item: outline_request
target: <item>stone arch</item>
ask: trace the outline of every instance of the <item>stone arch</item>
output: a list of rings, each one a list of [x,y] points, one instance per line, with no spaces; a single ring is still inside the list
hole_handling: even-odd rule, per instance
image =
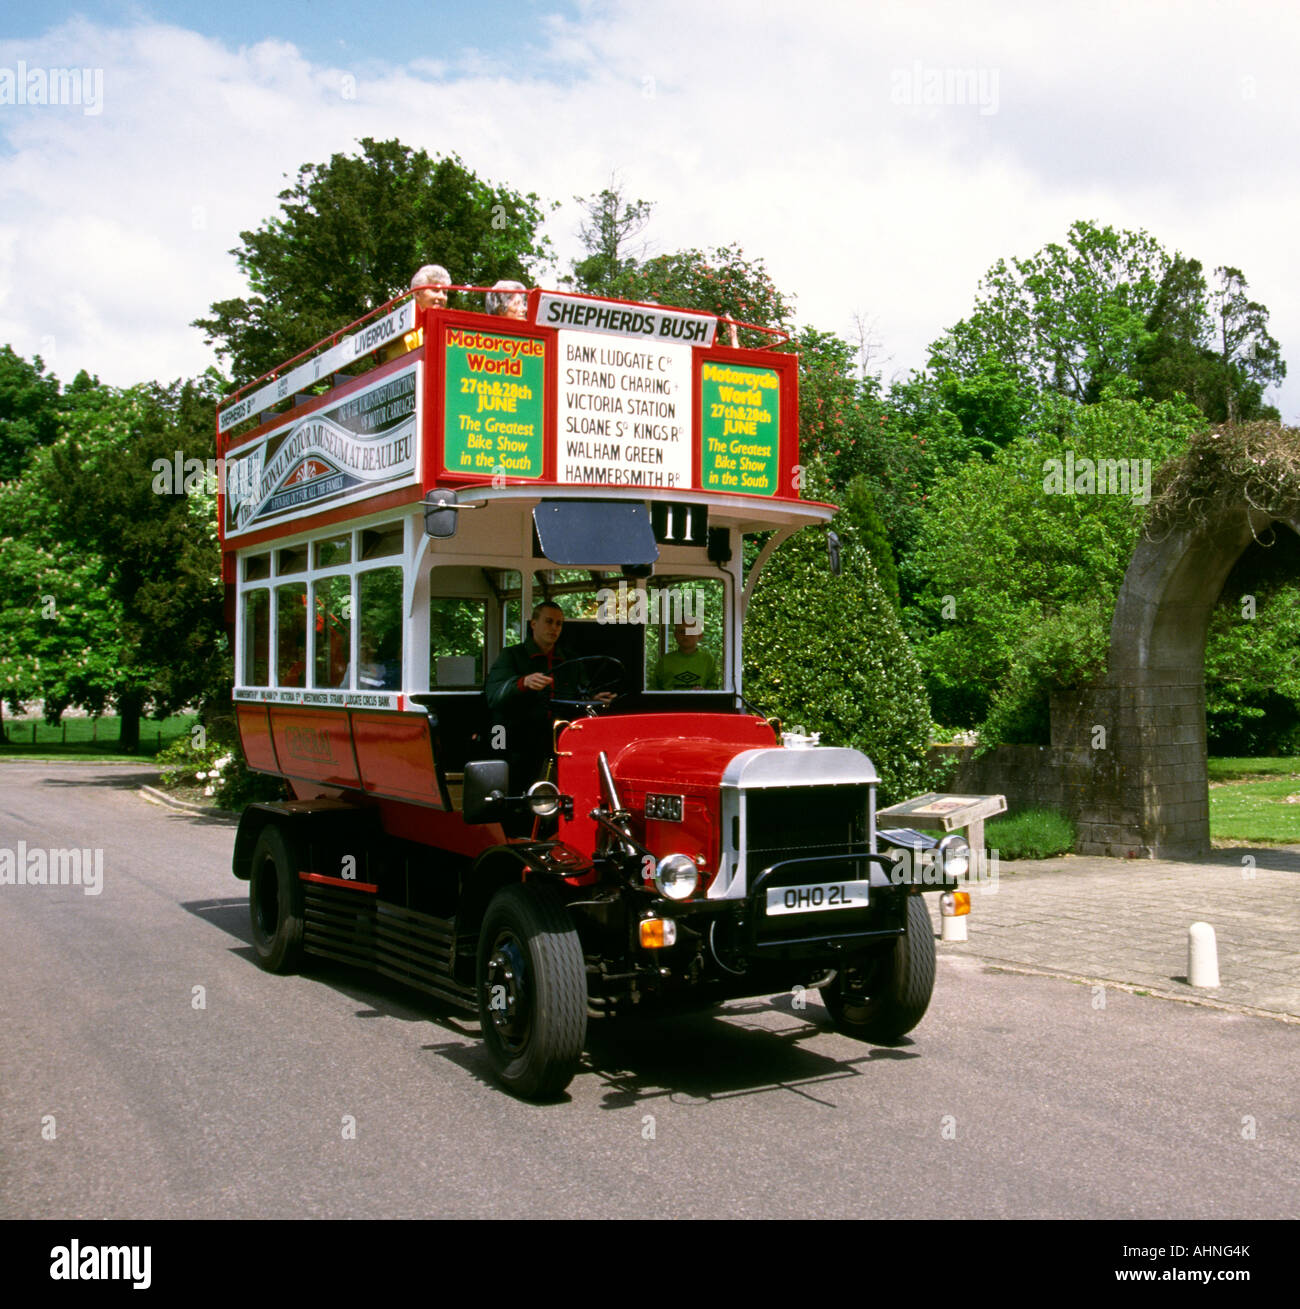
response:
[[[1106,680],[1068,702],[1053,702],[1052,740],[1076,752],[1090,751],[1089,781],[1079,799],[1079,852],[1189,859],[1210,852],[1206,734],[1204,655],[1210,617],[1231,569],[1251,541],[1267,533],[1272,523],[1281,523],[1300,534],[1300,514],[1274,515],[1242,503],[1201,524],[1177,528],[1161,538],[1140,540],[1124,577],[1112,624]],[[1097,728],[1104,728],[1104,748],[1095,748]]]

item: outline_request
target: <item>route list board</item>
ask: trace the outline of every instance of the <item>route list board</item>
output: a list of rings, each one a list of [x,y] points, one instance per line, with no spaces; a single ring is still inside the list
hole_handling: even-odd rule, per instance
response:
[[[780,420],[780,378],[777,370],[739,364],[706,362],[701,366],[701,487],[770,497],[777,494],[779,483]]]
[[[556,480],[560,482],[635,487],[690,487],[692,471],[691,412],[692,351],[689,345],[607,336],[573,330],[557,332],[558,367]]]
[[[447,471],[519,478],[541,478],[543,471],[543,422],[546,343],[540,339],[474,329],[449,328],[446,335],[445,360],[444,457]]]

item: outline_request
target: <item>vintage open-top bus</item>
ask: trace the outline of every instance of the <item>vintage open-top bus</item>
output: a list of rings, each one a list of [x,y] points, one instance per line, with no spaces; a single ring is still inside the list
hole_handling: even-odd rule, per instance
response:
[[[953,886],[968,854],[959,836],[940,842],[941,879],[924,879],[895,851],[935,845],[921,834],[876,832],[876,772],[866,755],[782,730],[742,697],[742,617],[764,562],[785,538],[835,511],[799,497],[796,355],[719,343],[715,316],[532,289],[523,320],[397,301],[233,397],[218,410],[223,558],[234,628],[236,724],[249,766],[286,779],[294,800],[249,806],[236,835],[234,874],[249,881],[253,939],[265,968],[292,971],[306,952],[371,967],[478,1015],[497,1078],[524,1097],[556,1095],[577,1070],[589,1015],[656,1001],[719,999],[815,985],[839,1028],[868,1040],[893,1041],[921,1020],[934,983],[934,935],[919,891]],[[770,534],[746,573],[743,540]]]

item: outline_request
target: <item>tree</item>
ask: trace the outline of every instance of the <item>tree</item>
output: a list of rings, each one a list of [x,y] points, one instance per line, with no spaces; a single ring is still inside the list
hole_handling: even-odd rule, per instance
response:
[[[586,213],[586,218],[578,232],[588,256],[573,264],[572,280],[581,291],[596,295],[610,295],[623,274],[635,266],[635,260],[624,255],[626,243],[645,229],[654,206],[652,202],[626,200],[617,179],[612,178],[610,186],[589,198],[575,197]]]
[[[1085,221],[1072,224],[1065,247],[1054,242],[1024,260],[998,261],[983,280],[974,312],[931,346],[931,366],[939,372],[969,375],[991,354],[1010,371],[1039,389],[1052,389],[1083,403],[1094,402],[1114,377],[1131,374],[1148,333],[1145,325],[1170,261],[1156,241],[1145,232],[1118,231]]]
[[[360,155],[334,154],[327,163],[303,165],[295,184],[280,193],[281,211],[255,231],[241,232],[242,245],[231,251],[249,282],[251,296],[213,303],[210,316],[194,323],[229,361],[235,380],[243,383],[264,373],[408,288],[412,273],[428,262],[444,264],[459,283],[488,285],[502,278],[530,280],[535,264],[549,257],[549,242],[537,235],[543,214],[536,194],[523,195],[482,181],[455,156],[433,157],[393,141],[362,139]]]
[[[1224,583],[1221,598],[1211,617],[1205,657],[1207,740],[1212,752],[1230,755],[1287,755],[1300,750],[1300,537],[1279,524],[1245,551]]]
[[[12,481],[18,477],[33,450],[50,444],[58,434],[60,407],[60,386],[53,374],[46,374],[42,360],[37,355],[30,364],[6,345],[0,348],[0,482]]]
[[[51,721],[74,702],[97,712],[114,700],[121,719],[119,745],[128,752],[138,748],[140,717],[148,705],[160,717],[203,694],[228,673],[213,498],[206,486],[160,480],[159,467],[174,469],[177,454],[205,462],[214,455],[213,419],[217,379],[212,374],[198,382],[83,391],[58,440],[34,454],[22,479],[0,497],[0,553],[13,598],[4,596],[8,626],[0,650],[0,676],[8,669],[7,694],[11,700],[42,694]]]
[[[1286,375],[1277,343],[1267,332],[1267,309],[1245,298],[1245,280],[1237,269],[1219,268],[1220,286],[1209,294],[1199,261],[1168,253],[1146,231],[1125,232],[1083,221],[1072,224],[1066,245],[1050,244],[1026,259],[999,260],[983,279],[975,310],[931,346],[929,366],[938,377],[970,378],[995,359],[1021,387],[1059,393],[1080,403],[1093,403],[1123,377],[1137,382],[1139,394],[1160,400],[1182,393],[1215,421],[1261,415],[1263,391]]]
[[[1219,282],[1210,299],[1223,398],[1223,418],[1230,422],[1246,421],[1261,416],[1277,416],[1276,409],[1264,414],[1261,402],[1263,393],[1268,386],[1282,383],[1286,375],[1286,364],[1281,358],[1279,343],[1267,332],[1268,311],[1263,305],[1246,299],[1247,282],[1239,269],[1220,266],[1215,272]]]
[[[1057,400],[1057,411],[1034,436],[1017,439],[988,460],[971,459],[937,481],[910,565],[917,579],[918,601],[905,613],[939,720],[955,726],[981,725],[985,744],[1046,740],[1048,696],[1053,687],[1080,686],[1104,668],[1114,604],[1146,512],[1141,482],[1150,490],[1143,459],[1152,471],[1183,447],[1204,420],[1190,405],[1111,398],[1085,407]],[[1063,467],[1068,457],[1071,469],[1103,459],[1124,460],[1128,494],[1098,493],[1096,483],[1059,487],[1053,460]],[[1138,460],[1138,479],[1133,479],[1131,460]]]
[[[656,257],[639,264],[628,262],[610,282],[608,294],[616,298],[658,303],[701,311],[774,328],[787,329],[792,312],[791,304],[773,282],[762,260],[747,260],[738,246],[726,246],[706,251],[690,249]],[[762,332],[740,332],[740,344],[751,346],[771,346],[771,338]]]

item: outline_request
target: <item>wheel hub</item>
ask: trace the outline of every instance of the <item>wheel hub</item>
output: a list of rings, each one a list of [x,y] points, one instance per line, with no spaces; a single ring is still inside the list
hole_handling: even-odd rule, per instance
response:
[[[489,958],[486,971],[487,1008],[497,1035],[504,1044],[513,1049],[519,1049],[525,1044],[529,1033],[531,1012],[527,958],[519,942],[512,936],[508,935],[498,939]]]

